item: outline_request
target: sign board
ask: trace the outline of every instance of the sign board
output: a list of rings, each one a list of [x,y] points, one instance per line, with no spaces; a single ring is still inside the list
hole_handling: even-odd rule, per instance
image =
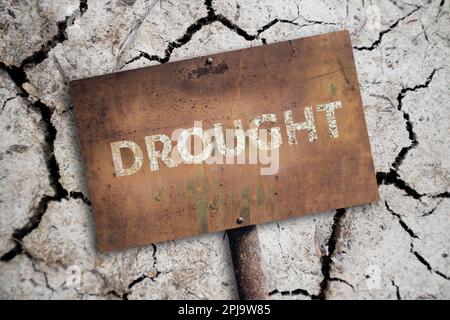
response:
[[[85,165],[99,248],[106,251],[223,230],[373,202],[379,198],[350,39],[347,31],[328,34],[224,53],[70,82],[70,89]]]

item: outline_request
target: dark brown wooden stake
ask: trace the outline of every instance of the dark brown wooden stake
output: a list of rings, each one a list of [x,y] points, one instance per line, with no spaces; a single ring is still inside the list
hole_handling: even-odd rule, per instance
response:
[[[262,300],[268,298],[268,291],[266,281],[266,277],[261,265],[261,255],[258,236],[255,226],[246,226],[241,228],[228,230],[227,231],[234,268],[239,296],[241,300]]]

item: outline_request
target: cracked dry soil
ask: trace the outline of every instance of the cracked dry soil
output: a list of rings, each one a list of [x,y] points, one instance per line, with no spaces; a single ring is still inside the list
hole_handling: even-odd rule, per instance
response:
[[[0,297],[5,299],[48,298],[106,299],[179,298],[196,299],[237,298],[228,244],[223,233],[135,248],[113,254],[99,254],[95,248],[89,202],[67,88],[70,80],[312,35],[347,28],[351,33],[381,198],[378,203],[258,226],[264,267],[268,276],[270,297],[276,299],[425,299],[450,298],[450,226],[449,77],[450,5],[448,0],[406,2],[388,0],[378,1],[378,24],[373,28],[373,6],[366,1],[301,0],[297,1],[167,1],[163,0],[69,1],[62,3],[52,0],[19,2],[6,0],[0,4],[0,129],[1,133],[0,166]]]

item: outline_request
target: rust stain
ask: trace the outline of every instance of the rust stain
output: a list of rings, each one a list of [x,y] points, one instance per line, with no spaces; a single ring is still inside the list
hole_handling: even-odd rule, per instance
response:
[[[222,62],[216,66],[212,64],[201,67],[199,67],[193,70],[189,73],[189,78],[200,78],[209,75],[217,75],[225,73],[228,69],[229,69],[227,64],[224,62]]]

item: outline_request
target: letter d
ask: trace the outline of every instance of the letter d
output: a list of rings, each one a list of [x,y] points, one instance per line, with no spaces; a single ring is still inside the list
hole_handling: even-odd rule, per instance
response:
[[[124,141],[120,141],[111,143],[112,156],[115,170],[116,177],[132,175],[137,172],[141,168],[143,161],[143,154],[140,148],[137,144],[132,141]],[[120,149],[123,148],[128,148],[133,152],[134,156],[134,162],[132,166],[128,168],[124,169]]]

